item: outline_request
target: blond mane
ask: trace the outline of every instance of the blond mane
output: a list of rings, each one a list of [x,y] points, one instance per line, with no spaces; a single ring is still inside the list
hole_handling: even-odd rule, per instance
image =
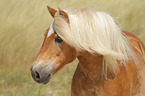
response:
[[[116,23],[113,17],[108,14],[104,12],[98,12],[91,8],[80,8],[78,9],[66,9],[64,10],[67,14],[69,18],[69,23],[61,16],[60,16],[58,12],[55,15],[54,24],[54,29],[58,34],[64,41],[65,42],[76,49],[80,51],[87,51],[95,55],[96,54],[103,55],[105,64],[107,65],[107,67],[112,69],[112,67],[114,71],[119,69],[119,64],[117,64],[117,60],[120,60],[121,63],[119,63],[124,66],[128,65],[125,63],[129,60],[133,61],[135,60],[135,56],[131,45],[129,41],[125,36],[118,25]]]

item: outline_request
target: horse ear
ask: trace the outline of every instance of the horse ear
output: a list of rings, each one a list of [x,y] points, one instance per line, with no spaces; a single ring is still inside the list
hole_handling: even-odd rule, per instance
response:
[[[54,18],[55,14],[57,11],[54,9],[48,6],[47,5],[48,10],[53,18]]]
[[[62,10],[58,7],[59,11],[59,15],[61,15],[69,24],[69,19],[67,13]]]

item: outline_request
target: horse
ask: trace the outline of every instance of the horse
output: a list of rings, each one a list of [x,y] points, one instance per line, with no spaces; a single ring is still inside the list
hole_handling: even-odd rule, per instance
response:
[[[88,7],[86,8],[76,8],[60,9],[56,10],[48,6],[49,12],[54,19],[53,23],[51,25],[46,31],[44,40],[41,48],[36,58],[31,67],[31,74],[34,80],[39,83],[46,84],[48,83],[53,75],[61,69],[67,64],[73,62],[76,58],[80,61],[76,69],[72,80],[71,89],[71,96],[143,96],[145,89],[145,75],[144,77],[145,69],[145,47],[140,39],[133,34],[126,31],[122,31],[116,21],[112,16],[105,12],[97,11],[93,8]]]

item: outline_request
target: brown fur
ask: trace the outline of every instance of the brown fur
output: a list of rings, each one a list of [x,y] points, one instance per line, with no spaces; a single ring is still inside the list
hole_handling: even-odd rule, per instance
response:
[[[52,73],[54,74],[59,70],[66,64],[70,63],[71,62],[76,58],[80,59],[79,60],[79,63],[77,68],[73,77],[71,89],[71,96],[143,96],[144,88],[145,83],[142,81],[145,81],[144,74],[145,73],[144,69],[145,69],[144,65],[145,63],[144,59],[145,53],[145,48],[141,41],[134,35],[128,32],[124,32],[126,37],[129,39],[136,54],[138,59],[139,60],[135,63],[141,67],[137,68],[132,62],[128,62],[127,65],[129,65],[125,68],[124,66],[120,66],[120,71],[118,71],[118,73],[114,75],[112,71],[108,70],[107,74],[107,78],[102,74],[103,68],[103,64],[102,66],[103,60],[103,56],[99,55],[93,55],[88,52],[84,51],[79,52],[64,42],[60,44],[56,44],[54,43],[54,39],[57,34],[54,33],[48,38],[47,39],[48,29],[45,34],[45,38],[42,46],[35,61],[35,65],[37,65],[37,62],[42,61],[52,60],[51,56],[52,57],[58,58],[59,63],[56,64]],[[56,56],[60,51],[60,57]],[[55,12],[51,12],[49,13],[53,13]],[[52,11],[54,10],[49,10]],[[55,14],[50,14],[53,15]]]

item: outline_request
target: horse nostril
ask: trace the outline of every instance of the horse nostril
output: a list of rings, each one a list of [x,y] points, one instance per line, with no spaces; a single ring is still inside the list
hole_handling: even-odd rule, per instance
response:
[[[40,80],[40,76],[38,72],[36,70],[35,75],[36,80]]]

